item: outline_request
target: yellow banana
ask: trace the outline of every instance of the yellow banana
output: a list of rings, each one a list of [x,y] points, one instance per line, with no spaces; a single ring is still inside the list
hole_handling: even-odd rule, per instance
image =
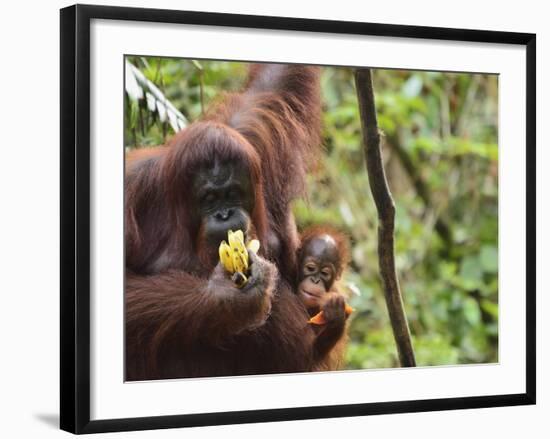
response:
[[[225,270],[233,275],[232,278],[236,285],[241,288],[247,283],[248,279],[245,273],[248,271],[249,264],[248,249],[256,254],[259,249],[261,243],[256,239],[251,240],[245,246],[244,239],[244,234],[242,230],[238,230],[234,232],[230,230],[228,233],[228,238],[227,243],[225,240],[220,243],[219,250],[219,254],[220,260]]]
[[[243,231],[239,230],[235,232],[229,231],[228,234],[228,239],[229,245],[233,252],[239,253],[241,259],[244,266],[245,271],[248,267],[248,253],[244,244],[244,236]],[[235,268],[238,266],[235,264]],[[241,271],[239,270],[235,269],[237,271]]]
[[[219,252],[220,260],[226,271],[232,273],[235,271],[234,268],[231,248],[224,239],[219,247]]]
[[[230,229],[228,232],[228,239],[229,245],[233,248],[239,245],[244,245],[244,234],[241,229],[234,232]]]
[[[232,256],[234,272],[238,272],[245,273],[248,267],[245,264],[239,252],[233,249]]]

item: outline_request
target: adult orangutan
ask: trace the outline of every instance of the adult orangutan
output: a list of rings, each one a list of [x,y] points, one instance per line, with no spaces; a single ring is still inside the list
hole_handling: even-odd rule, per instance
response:
[[[317,67],[263,64],[251,66],[246,87],[241,93],[227,95],[210,110],[205,117],[177,134],[168,145],[151,149],[140,149],[128,154],[125,180],[126,310],[126,380],[134,380],[310,371],[315,369],[315,332],[307,325],[308,313],[293,288],[296,277],[296,257],[299,239],[290,209],[290,201],[303,193],[305,173],[316,155],[320,141],[319,71]],[[218,246],[230,229],[244,231],[248,239],[256,238],[262,243],[258,255],[250,253],[251,273],[246,285],[239,290],[218,262]]]

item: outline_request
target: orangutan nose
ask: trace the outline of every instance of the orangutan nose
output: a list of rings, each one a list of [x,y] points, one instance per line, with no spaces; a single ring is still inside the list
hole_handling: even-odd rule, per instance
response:
[[[222,221],[226,221],[233,215],[234,211],[235,210],[228,208],[230,209],[222,209],[217,212],[216,212],[215,216],[217,220]]]

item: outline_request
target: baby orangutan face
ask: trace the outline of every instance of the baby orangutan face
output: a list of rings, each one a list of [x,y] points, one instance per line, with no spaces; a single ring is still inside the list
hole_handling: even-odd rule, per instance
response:
[[[298,292],[301,299],[308,309],[319,307],[324,295],[329,292],[340,272],[341,259],[337,244],[333,238],[327,234],[324,234],[313,237],[304,243],[301,251],[299,263],[300,270]]]

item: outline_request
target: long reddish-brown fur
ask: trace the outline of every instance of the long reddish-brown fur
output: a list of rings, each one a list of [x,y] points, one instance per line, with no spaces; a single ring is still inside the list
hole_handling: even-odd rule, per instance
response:
[[[128,153],[125,179],[126,305],[126,380],[309,371],[314,369],[314,333],[307,325],[307,313],[292,289],[295,273],[298,236],[289,203],[303,192],[306,172],[315,159],[320,140],[319,69],[314,67],[263,64],[251,66],[247,85],[242,92],[225,96],[214,105],[205,117],[177,134],[166,146]],[[214,266],[200,257],[202,246],[200,226],[194,218],[189,190],[193,171],[215,158],[246,163],[254,187],[255,207],[251,215],[254,232],[261,241],[260,255],[273,263],[264,265],[269,288],[244,295],[212,273]]]

